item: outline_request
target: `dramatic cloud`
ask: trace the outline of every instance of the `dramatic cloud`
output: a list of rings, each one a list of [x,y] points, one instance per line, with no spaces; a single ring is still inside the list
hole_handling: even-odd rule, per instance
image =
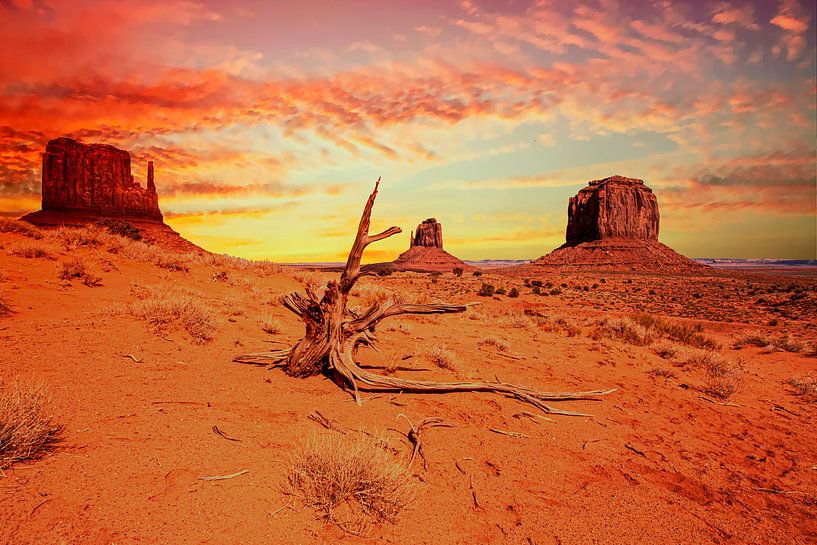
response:
[[[0,1],[0,47],[11,54],[0,56],[0,201],[5,211],[37,206],[42,149],[57,135],[109,143],[131,151],[135,178],[144,180],[146,162],[153,159],[164,212],[185,235],[254,256],[336,255],[341,250],[322,241],[308,242],[301,233],[324,233],[349,227],[346,220],[328,224],[320,219],[328,206],[357,211],[360,194],[379,174],[384,176],[383,210],[416,223],[435,199],[457,198],[444,213],[466,217],[500,206],[502,214],[532,213],[531,193],[541,191],[539,213],[554,227],[511,225],[486,215],[484,241],[521,241],[513,257],[536,257],[536,246],[562,229],[565,198],[586,180],[614,173],[603,169],[626,165],[617,173],[651,179],[666,193],[667,213],[705,208],[737,213],[749,209],[770,219],[813,213],[815,106],[814,6],[791,0],[773,6],[757,1],[689,2],[626,2],[591,0],[570,3],[534,2],[387,3],[376,10],[359,3],[343,6],[319,0],[306,12],[280,3],[231,4],[185,0],[101,2],[86,0]],[[478,242],[465,234],[457,237],[471,257],[479,257]],[[743,232],[722,233],[749,248]],[[306,224],[296,237],[282,235],[299,222]],[[258,236],[259,226],[284,240]]]

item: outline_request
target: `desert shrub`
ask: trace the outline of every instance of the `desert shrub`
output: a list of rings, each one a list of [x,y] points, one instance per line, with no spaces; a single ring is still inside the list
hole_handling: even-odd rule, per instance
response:
[[[23,241],[11,243],[6,247],[9,254],[27,258],[45,258],[52,259],[54,250],[53,247],[45,243],[34,240],[30,241]]]
[[[430,273],[431,278],[432,277],[438,277],[442,276],[442,272],[438,271],[434,271]]]
[[[472,275],[475,277],[481,277],[483,274],[483,272],[478,270],[474,271],[473,271]]]
[[[533,287],[532,288],[532,293],[536,295],[540,295],[542,292],[541,293],[541,289],[539,286],[535,286]]]
[[[216,316],[210,306],[191,293],[177,288],[168,288],[161,286],[148,286],[136,284],[131,284],[131,293],[138,299],[126,307],[128,312],[138,319],[143,320],[158,331],[162,331],[171,324],[180,324],[197,343],[204,343],[213,339],[217,326]]]
[[[667,380],[677,378],[677,375],[673,371],[659,368],[651,368],[648,372],[651,376],[663,378]]]
[[[86,227],[61,227],[48,234],[64,248],[68,250],[74,250],[80,247],[86,247],[97,248],[110,241],[111,235],[104,229],[95,225],[90,225]]]
[[[141,240],[142,236],[140,230],[128,222],[127,221],[110,218],[106,218],[96,221],[95,225],[106,230],[111,234],[121,236],[133,240]]]
[[[495,347],[498,350],[504,352],[509,349],[509,345],[505,342],[498,338],[493,336],[482,338],[479,342],[480,345],[491,346]]]
[[[533,286],[537,287],[541,287],[543,286],[543,282],[540,280],[533,280],[529,283]]]
[[[671,360],[676,357],[678,352],[676,348],[672,345],[667,343],[663,343],[659,345],[654,347],[653,346],[653,351],[660,357],[664,359]]]
[[[350,295],[355,296],[360,298],[360,303],[365,306],[368,307],[374,304],[380,304],[388,300],[393,300],[397,302],[404,302],[405,298],[403,294],[376,284],[358,283],[353,289]]]
[[[700,324],[691,324],[667,320],[663,318],[655,316],[643,314],[640,314],[629,317],[633,322],[661,336],[680,343],[706,350],[716,350],[721,347],[715,340],[702,334],[703,328]]]
[[[550,294],[550,295],[554,296],[559,295],[562,293],[562,290],[558,288],[551,289]]]
[[[4,469],[16,462],[36,459],[53,449],[62,438],[63,427],[55,422],[49,408],[50,400],[47,392],[42,385],[36,384],[32,386],[24,385],[18,378],[0,389],[0,470]]]
[[[794,353],[802,353],[805,349],[805,345],[800,341],[789,336],[785,336],[773,340],[771,343],[771,347],[776,350]]]
[[[391,276],[394,272],[394,268],[392,267],[385,267],[381,269],[380,269],[377,274],[382,277],[389,276]]]
[[[275,317],[268,313],[262,313],[260,320],[262,330],[266,333],[271,334],[278,334],[281,330],[281,326],[279,321]]]
[[[706,350],[692,355],[683,364],[688,365],[693,365],[703,370],[705,374],[704,392],[722,399],[727,399],[742,388],[743,365],[741,361],[735,362],[725,359],[715,352],[710,350]]]
[[[157,251],[152,261],[157,267],[171,271],[184,272],[189,272],[189,268],[185,261],[183,256],[164,251]]]
[[[88,268],[84,259],[78,256],[74,256],[63,262],[59,275],[60,279],[69,281],[75,279],[81,280],[83,284],[93,287],[101,284],[101,278],[92,273]]]
[[[503,287],[499,287],[501,288],[496,289],[495,294],[500,295],[504,295],[507,293],[505,288]]]
[[[742,334],[733,344],[733,348],[737,350],[746,347],[744,346],[765,347],[771,345],[771,340],[759,333],[753,332]]]
[[[508,293],[508,296],[512,298],[516,298],[519,297],[519,291],[516,287],[512,287]]]
[[[452,269],[453,274],[457,277],[461,277],[463,275],[464,269],[460,267],[456,267]]]
[[[491,284],[483,283],[480,288],[481,289],[477,292],[479,296],[492,296],[494,293],[495,287]]]
[[[291,460],[287,478],[286,491],[293,496],[301,499],[305,506],[316,511],[323,520],[337,523],[345,529],[355,532],[363,531],[369,522],[395,522],[401,510],[413,501],[414,493],[407,472],[391,455],[380,447],[381,442],[366,436],[349,437],[345,435],[335,434],[314,437],[299,448]]]
[[[593,331],[590,336],[595,340],[603,338],[609,338],[621,340],[626,343],[641,346],[649,345],[655,340],[655,336],[653,332],[639,324],[626,319],[612,319],[601,321]]]
[[[510,310],[496,317],[492,320],[498,325],[504,327],[509,327],[523,329],[534,329],[537,325],[536,319],[524,312]]]
[[[42,230],[35,226],[25,221],[0,217],[0,232],[13,233],[21,234],[36,239],[42,239],[43,235]]]
[[[455,370],[457,359],[455,354],[444,346],[430,345],[426,345],[420,352],[420,356],[441,369],[451,370]]]
[[[817,377],[809,375],[802,378],[794,378],[790,379],[785,383],[788,385],[794,390],[794,394],[801,397],[806,401],[814,403],[817,403]]]

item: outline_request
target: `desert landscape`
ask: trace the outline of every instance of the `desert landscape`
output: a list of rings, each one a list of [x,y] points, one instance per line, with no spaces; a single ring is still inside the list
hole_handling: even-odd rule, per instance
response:
[[[573,2],[305,3],[11,0],[0,6],[0,61],[0,437],[0,545],[459,544],[569,545],[817,543],[817,132],[815,7],[799,2]]]

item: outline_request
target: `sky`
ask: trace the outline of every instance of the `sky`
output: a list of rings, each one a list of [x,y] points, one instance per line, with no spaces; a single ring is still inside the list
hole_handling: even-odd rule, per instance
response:
[[[426,217],[442,222],[445,248],[462,259],[533,259],[564,243],[568,198],[592,180],[616,174],[643,179],[656,192],[661,212],[660,240],[689,257],[817,258],[817,205],[815,8],[813,2],[781,1],[476,1],[414,0],[348,1],[0,0],[0,212],[11,217],[40,208],[41,155],[48,140],[61,136],[111,144],[132,152],[134,175],[144,186],[147,160],[155,161],[155,178],[166,222],[188,239],[214,252],[283,262],[340,261],[348,253],[363,204],[379,175],[382,179],[371,230],[397,225],[405,232],[367,249],[367,261],[391,260],[408,247],[409,232]]]

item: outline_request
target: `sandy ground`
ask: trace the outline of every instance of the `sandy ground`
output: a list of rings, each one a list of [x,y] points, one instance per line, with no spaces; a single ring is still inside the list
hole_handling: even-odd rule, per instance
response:
[[[360,407],[328,378],[292,379],[282,372],[230,362],[239,353],[289,345],[303,334],[302,323],[279,304],[279,296],[300,286],[291,271],[267,275],[228,268],[226,278],[214,280],[215,266],[193,266],[189,272],[173,271],[93,250],[64,251],[51,260],[15,257],[0,249],[1,294],[16,312],[0,319],[0,378],[44,382],[52,394],[55,417],[67,427],[62,446],[41,460],[12,466],[0,478],[0,543],[23,544],[453,543],[584,544],[678,543],[689,544],[731,543],[801,544],[817,542],[817,404],[796,396],[786,381],[817,373],[817,358],[800,353],[731,347],[736,338],[749,329],[777,339],[786,333],[807,344],[815,341],[815,278],[740,274],[702,278],[601,275],[569,275],[547,278],[561,294],[534,296],[521,278],[407,274],[362,279],[361,295],[382,289],[456,303],[478,300],[483,304],[465,314],[395,319],[380,331],[381,353],[362,350],[359,361],[376,367],[400,360],[399,376],[435,379],[494,378],[549,390],[619,389],[601,400],[555,403],[560,408],[591,413],[593,418],[555,416],[540,423],[518,414],[532,409],[513,399],[476,393],[368,397]],[[415,421],[438,416],[455,425],[425,432],[428,472],[416,463],[411,470],[417,498],[395,522],[372,526],[365,537],[352,535],[301,507],[282,491],[291,458],[309,437],[332,434],[307,418],[315,409],[345,428],[381,435],[397,450],[400,464],[406,462],[412,448],[404,437],[389,428],[408,430],[401,413]],[[725,402],[706,393],[706,376],[700,368],[660,358],[653,347],[593,336],[597,320],[634,312],[671,316],[703,323],[705,334],[723,345],[720,356],[740,365],[739,390]],[[172,325],[160,333],[120,309],[134,300],[132,285],[182,286],[205,301],[217,316],[218,328],[211,342],[196,345],[185,331]],[[69,255],[84,256],[102,279],[102,286],[65,285],[56,274]],[[420,355],[424,346],[444,346],[456,355],[454,370],[437,369]],[[519,298],[476,296],[482,281],[522,291]],[[280,320],[280,334],[263,333],[258,318],[265,312]],[[198,477],[229,474],[247,469],[248,473],[223,481],[201,481]],[[509,346],[505,352],[479,342],[494,336]],[[0,234],[0,246],[24,239],[20,235]],[[491,428],[525,434],[518,438],[492,432]],[[239,441],[229,441],[211,431],[214,426]]]

